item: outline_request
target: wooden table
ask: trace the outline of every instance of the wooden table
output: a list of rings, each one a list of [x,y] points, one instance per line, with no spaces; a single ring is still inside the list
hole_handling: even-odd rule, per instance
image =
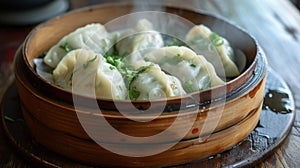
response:
[[[246,30],[256,38],[261,45],[267,56],[270,67],[274,69],[289,85],[293,93],[296,105],[296,113],[300,113],[300,48],[300,12],[287,0],[253,0],[249,1],[245,0],[228,0],[224,1],[218,0],[202,0],[180,1],[174,3],[174,0],[166,0],[165,3],[169,4],[177,4],[184,7],[191,8],[197,8],[222,17],[238,25]],[[0,96],[1,98],[8,84],[12,79],[12,68],[11,64],[13,59],[13,54],[18,46],[20,45],[33,26],[20,26],[16,27],[8,26],[1,26],[0,29],[0,89]],[[300,116],[296,115],[296,119],[290,134],[284,143],[268,158],[255,166],[260,167],[300,167]],[[29,163],[20,156],[11,146],[7,141],[1,129],[0,134],[0,167],[31,167]],[[97,0],[89,0],[81,1],[71,0],[71,8],[73,9],[88,5],[99,3]],[[106,0],[99,1],[104,3]]]

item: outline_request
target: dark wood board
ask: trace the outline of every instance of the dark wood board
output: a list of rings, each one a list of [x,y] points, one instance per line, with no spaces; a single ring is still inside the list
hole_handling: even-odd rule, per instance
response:
[[[284,81],[271,70],[268,71],[267,82],[266,86],[264,104],[259,123],[249,136],[231,149],[211,157],[191,163],[177,166],[175,167],[245,167],[253,166],[261,161],[271,154],[282,143],[289,133],[294,121],[295,115],[295,107],[292,93]],[[20,107],[19,97],[15,83],[13,83],[9,88],[5,94],[1,106],[1,122],[8,139],[18,152],[35,166],[58,167],[91,167],[77,162],[63,157],[52,152],[35,142],[30,136],[23,118]]]

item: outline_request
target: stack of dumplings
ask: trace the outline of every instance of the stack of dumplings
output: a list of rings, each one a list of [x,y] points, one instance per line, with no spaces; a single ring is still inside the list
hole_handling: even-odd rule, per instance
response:
[[[44,65],[51,69],[52,80],[50,82],[64,89],[80,95],[105,99],[130,100],[148,100],[165,98],[184,95],[217,86],[225,85],[224,80],[228,77],[237,77],[240,73],[234,61],[234,53],[228,41],[212,31],[207,27],[203,25],[198,25],[192,28],[187,34],[185,38],[185,45],[173,43],[171,44],[166,42],[163,35],[154,29],[152,23],[145,19],[138,21],[135,27],[117,32],[107,32],[104,26],[98,23],[89,24],[76,30],[65,36],[47,52],[43,59]],[[42,76],[46,73],[38,73]]]

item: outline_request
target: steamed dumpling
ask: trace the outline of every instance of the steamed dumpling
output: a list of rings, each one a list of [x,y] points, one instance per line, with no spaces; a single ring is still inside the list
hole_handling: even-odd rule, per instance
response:
[[[222,85],[225,83],[217,76],[213,66],[202,56],[198,55],[190,49],[186,47],[170,46],[172,47],[164,47],[145,54],[144,58],[148,61],[153,62],[159,65],[163,70],[169,74],[178,78],[181,82],[185,91],[189,93],[200,90],[206,89],[215,86]]]
[[[127,89],[124,82],[122,77],[118,70],[112,65],[107,63],[105,58],[101,54],[97,54],[90,50],[81,49],[77,49],[69,52],[58,64],[53,73],[54,84],[55,84],[65,89],[81,95],[92,96],[94,95],[99,98],[120,99],[125,99],[127,95]]]
[[[65,55],[72,50],[81,48],[91,50],[97,53],[103,54],[108,51],[111,47],[113,42],[113,35],[112,35],[108,33],[103,25],[96,23],[92,24],[89,24],[76,30],[65,36],[55,45],[49,50],[44,58],[44,62],[51,67],[54,68]]]
[[[152,64],[144,66],[140,66],[140,69],[143,69],[130,84],[129,87],[129,95],[130,99],[137,100],[143,100],[164,98],[169,97],[182,95],[186,94],[180,82],[176,77],[168,75],[163,72],[158,65]]]
[[[230,46],[229,42],[224,38],[213,32],[207,27],[203,25],[198,25],[196,26],[195,26],[190,30],[186,36],[186,40],[189,45],[196,53],[204,56],[208,61],[212,63],[216,70],[217,74],[221,76],[232,77],[238,76],[240,73],[234,61],[234,54],[233,50]]]
[[[123,32],[120,36],[118,41],[116,45],[116,48],[120,56],[126,56],[126,59],[127,63],[131,64],[137,61],[142,59],[142,55],[147,52],[164,46],[164,42],[162,37],[160,33],[156,31],[153,30],[153,26],[152,23],[145,19],[141,19],[137,24],[134,29],[130,29],[126,31]]]

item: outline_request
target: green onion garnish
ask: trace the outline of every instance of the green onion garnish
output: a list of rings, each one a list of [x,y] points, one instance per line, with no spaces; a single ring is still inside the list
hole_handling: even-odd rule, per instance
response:
[[[185,43],[177,38],[174,37],[170,43],[166,44],[166,46],[187,46]]]
[[[4,119],[11,122],[15,122],[16,121],[12,118],[7,116],[4,116]]]
[[[192,64],[189,65],[194,68],[196,67],[196,65],[192,63]]]
[[[214,46],[220,46],[224,44],[224,40],[221,38],[223,37],[221,37],[216,33],[211,33],[209,37],[209,38]]]
[[[140,92],[134,89],[130,89],[128,92],[129,97],[131,100],[135,100],[140,96]]]
[[[69,44],[67,43],[63,44],[65,45],[58,46],[62,49],[67,53],[71,51],[72,50]]]
[[[97,56],[96,54],[95,57],[89,60],[85,63],[83,64],[83,68],[86,69],[90,64],[96,60]]]
[[[116,68],[114,66],[110,66],[109,68],[110,70],[114,70]]]
[[[192,80],[189,80],[185,82],[185,87],[187,92],[190,93],[195,91],[193,87],[193,83]]]

